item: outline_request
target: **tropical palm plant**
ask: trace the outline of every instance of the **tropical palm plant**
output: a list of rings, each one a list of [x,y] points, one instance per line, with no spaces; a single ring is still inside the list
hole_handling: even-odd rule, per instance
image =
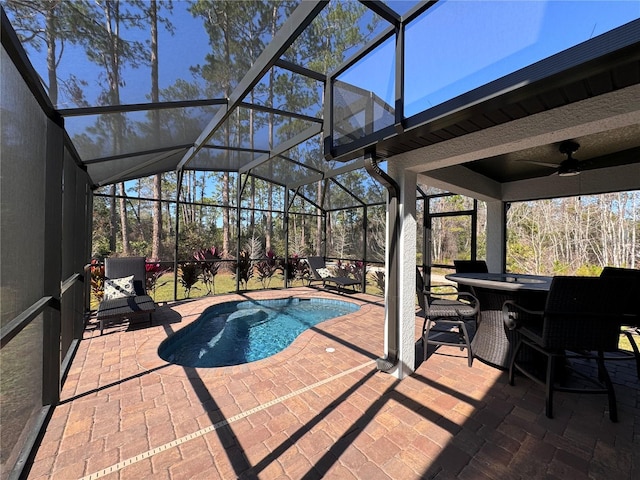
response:
[[[273,250],[269,250],[266,255],[267,259],[258,263],[256,266],[256,270],[258,275],[258,278],[264,288],[268,288],[270,284],[271,279],[278,269],[278,261],[276,255]]]
[[[178,268],[178,279],[180,283],[183,287],[185,292],[185,297],[189,299],[191,289],[194,288],[195,283],[198,281],[197,264],[189,262],[181,264]]]
[[[236,262],[233,263],[236,278],[239,280],[239,284],[245,288],[246,290],[249,279],[253,277],[253,263],[248,252],[246,251],[241,251]]]
[[[194,253],[194,258],[200,262],[201,273],[200,277],[202,281],[207,289],[207,295],[214,293],[215,295],[215,278],[220,268],[220,262],[221,256],[219,250],[214,246],[207,249],[203,249],[199,250]]]

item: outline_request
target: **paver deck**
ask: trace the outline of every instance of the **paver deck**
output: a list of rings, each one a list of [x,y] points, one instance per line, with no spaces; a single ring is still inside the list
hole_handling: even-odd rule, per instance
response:
[[[640,479],[640,388],[633,362],[610,362],[608,366],[618,395],[619,423],[609,422],[606,396],[557,393],[554,404],[555,419],[545,418],[542,388],[525,378],[518,378],[514,387],[507,384],[506,373],[476,361],[468,369],[464,352],[443,346],[418,367],[414,375],[401,381],[375,369],[375,359],[382,355],[384,311],[381,298],[358,294],[340,295],[361,305],[358,312],[322,323],[300,335],[291,346],[273,357],[241,366],[206,369],[169,365],[157,356],[159,342],[191,322],[210,304],[242,298],[278,298],[288,296],[327,296],[335,299],[335,294],[305,288],[213,297],[158,307],[153,326],[131,329],[126,326],[109,328],[101,337],[93,322],[86,329],[63,389],[60,405],[56,408],[29,475],[29,479],[320,479],[555,479]],[[420,338],[421,318],[416,317],[416,339]]]

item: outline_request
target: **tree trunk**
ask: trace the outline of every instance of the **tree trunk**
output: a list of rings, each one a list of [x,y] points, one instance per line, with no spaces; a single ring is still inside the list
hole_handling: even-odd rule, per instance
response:
[[[131,253],[129,240],[128,225],[127,217],[126,200],[125,186],[122,181],[119,185],[119,192],[121,197],[119,202],[120,208],[121,229],[122,243],[122,252],[124,256],[130,256]]]
[[[273,185],[269,180],[268,184],[267,201],[267,208],[268,212],[266,216],[265,237],[265,250],[269,252],[272,248],[272,240],[273,224],[271,211],[273,208]],[[274,93],[275,69],[271,67],[269,75],[269,84],[268,105],[273,105]],[[274,115],[270,112],[268,123],[268,139],[269,149],[272,150],[274,142]],[[271,17],[271,35],[274,36],[277,30],[277,6],[274,4]],[[269,162],[269,177],[273,177],[273,167],[272,162]],[[288,251],[283,253],[288,256]]]
[[[223,174],[222,199],[223,203],[223,254],[228,256],[230,252],[230,216],[229,209],[230,205],[229,200],[229,183],[230,181],[229,174],[226,170]],[[224,32],[224,44],[225,60],[227,64],[231,64],[231,58],[230,45],[231,41],[229,29],[225,27]],[[231,134],[228,124],[225,127],[225,137],[226,145],[230,145],[230,140]],[[226,93],[226,97],[229,98],[231,94],[230,78],[227,78]],[[230,21],[225,10],[224,25],[229,26]],[[227,158],[228,164],[230,164],[230,152],[227,150],[225,154]],[[236,255],[239,256],[240,252],[236,252]],[[237,205],[238,210],[241,206]]]
[[[109,85],[110,102],[114,105],[120,105],[119,89],[120,85],[120,38],[119,31],[120,27],[119,2],[110,1],[105,3],[106,24],[109,42],[108,58],[105,63]],[[119,188],[121,197],[120,202],[120,214],[122,245],[122,253],[126,256],[130,255],[130,249],[128,233],[128,223],[126,211],[126,207],[125,188],[124,183],[120,183]],[[123,152],[121,146],[124,134],[124,118],[119,114],[115,114],[111,123],[113,139],[113,154],[119,154]]]
[[[58,88],[57,79],[56,56],[56,45],[57,27],[55,8],[49,8],[46,15],[47,59],[48,76],[49,86],[48,93],[54,107],[56,107],[58,102]]]
[[[117,229],[117,223],[116,200],[116,187],[114,183],[110,187],[110,230],[109,245],[109,249],[111,253],[115,252],[117,247],[116,239]]]
[[[316,255],[322,255],[322,245],[323,223],[322,210],[317,208],[317,230],[315,251]],[[317,193],[318,205],[324,208],[323,201],[323,182],[317,182]]]
[[[152,246],[151,259],[156,260],[161,260],[162,228],[162,174],[155,174],[153,184],[153,197],[155,201],[153,205],[153,221]],[[159,84],[158,75],[159,69],[158,46],[157,0],[151,0],[149,8],[151,28],[151,99],[152,103],[159,102]],[[151,112],[152,118],[152,133],[156,142],[160,137],[160,112],[156,110]]]
[[[229,195],[229,173],[224,171],[223,176],[222,194],[223,208],[223,245],[222,249],[225,255],[229,256],[230,250],[230,232]]]

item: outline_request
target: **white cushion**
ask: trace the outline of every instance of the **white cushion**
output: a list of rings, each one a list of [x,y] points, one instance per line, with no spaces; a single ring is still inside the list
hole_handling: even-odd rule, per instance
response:
[[[325,268],[320,268],[316,270],[320,277],[325,278],[331,277],[332,275],[329,269]]]
[[[106,278],[104,282],[104,294],[103,299],[108,300],[112,299],[132,296],[136,296],[133,283],[134,275],[120,278],[110,279]]]

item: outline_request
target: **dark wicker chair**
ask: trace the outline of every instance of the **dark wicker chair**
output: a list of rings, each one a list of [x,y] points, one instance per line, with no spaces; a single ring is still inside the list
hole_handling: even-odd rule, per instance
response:
[[[424,289],[424,284],[421,274],[417,270],[416,275],[416,288],[418,292],[419,303],[425,314],[425,318],[422,329],[423,360],[427,360],[428,350],[428,345],[439,345],[455,346],[467,350],[468,367],[472,367],[473,355],[471,344],[471,340],[467,323],[476,321],[479,306],[479,302],[472,294],[458,291],[454,285],[433,286],[432,288],[438,288],[439,292]],[[456,341],[448,339],[451,335],[456,335]],[[445,289],[450,291],[441,291]]]
[[[484,260],[454,260],[454,264],[456,273],[488,273],[488,266]],[[470,286],[466,285],[462,285],[458,284],[458,291],[463,292],[474,294],[473,290]]]
[[[125,277],[133,275],[134,295],[100,301],[97,314],[101,336],[106,325],[128,319],[130,322],[139,317],[148,317],[149,325],[152,325],[152,314],[155,310],[155,304],[153,300],[146,292],[146,262],[144,257],[124,257],[120,258],[105,258],[105,279],[112,279]]]
[[[488,266],[484,260],[454,260],[454,265],[457,273],[488,273]]]
[[[361,285],[361,281],[348,277],[338,277],[330,275],[326,276],[321,275],[319,272],[327,268],[324,258],[319,256],[307,257],[307,262],[310,268],[311,276],[309,284],[316,282],[322,282],[323,288],[327,283],[331,283],[340,288],[350,286],[355,289],[355,287]]]
[[[516,327],[519,334],[519,340],[512,355],[509,368],[509,383],[513,386],[515,372],[519,371],[534,381],[545,386],[546,392],[545,412],[547,417],[553,418],[553,391],[608,394],[609,402],[609,416],[612,421],[617,421],[617,412],[615,392],[604,362],[603,352],[609,352],[617,349],[620,329],[620,315],[610,308],[614,298],[616,282],[590,277],[554,277],[547,299],[544,311],[536,312],[525,309],[510,301],[504,302],[503,311],[505,324]],[[599,375],[591,377],[575,369],[571,370],[573,358],[587,358],[595,360]],[[568,385],[565,380],[572,380],[574,376],[583,382],[578,385]],[[517,320],[522,312],[528,317],[528,321],[523,324]],[[559,381],[566,370],[560,370],[562,365],[573,374]],[[529,355],[518,356],[524,346],[528,351]],[[531,317],[538,317],[539,322],[531,321]],[[539,360],[546,357],[546,363]]]
[[[606,266],[601,273],[600,278],[616,279],[619,281],[618,286],[620,289],[616,296],[615,308],[618,308],[622,316],[621,326],[634,328],[636,332],[640,333],[640,270]],[[623,329],[622,332],[628,339],[633,351],[631,355],[627,354],[611,356],[605,358],[605,360],[631,360],[635,359],[636,363],[637,376],[640,380],[640,350],[631,332],[627,329]]]

